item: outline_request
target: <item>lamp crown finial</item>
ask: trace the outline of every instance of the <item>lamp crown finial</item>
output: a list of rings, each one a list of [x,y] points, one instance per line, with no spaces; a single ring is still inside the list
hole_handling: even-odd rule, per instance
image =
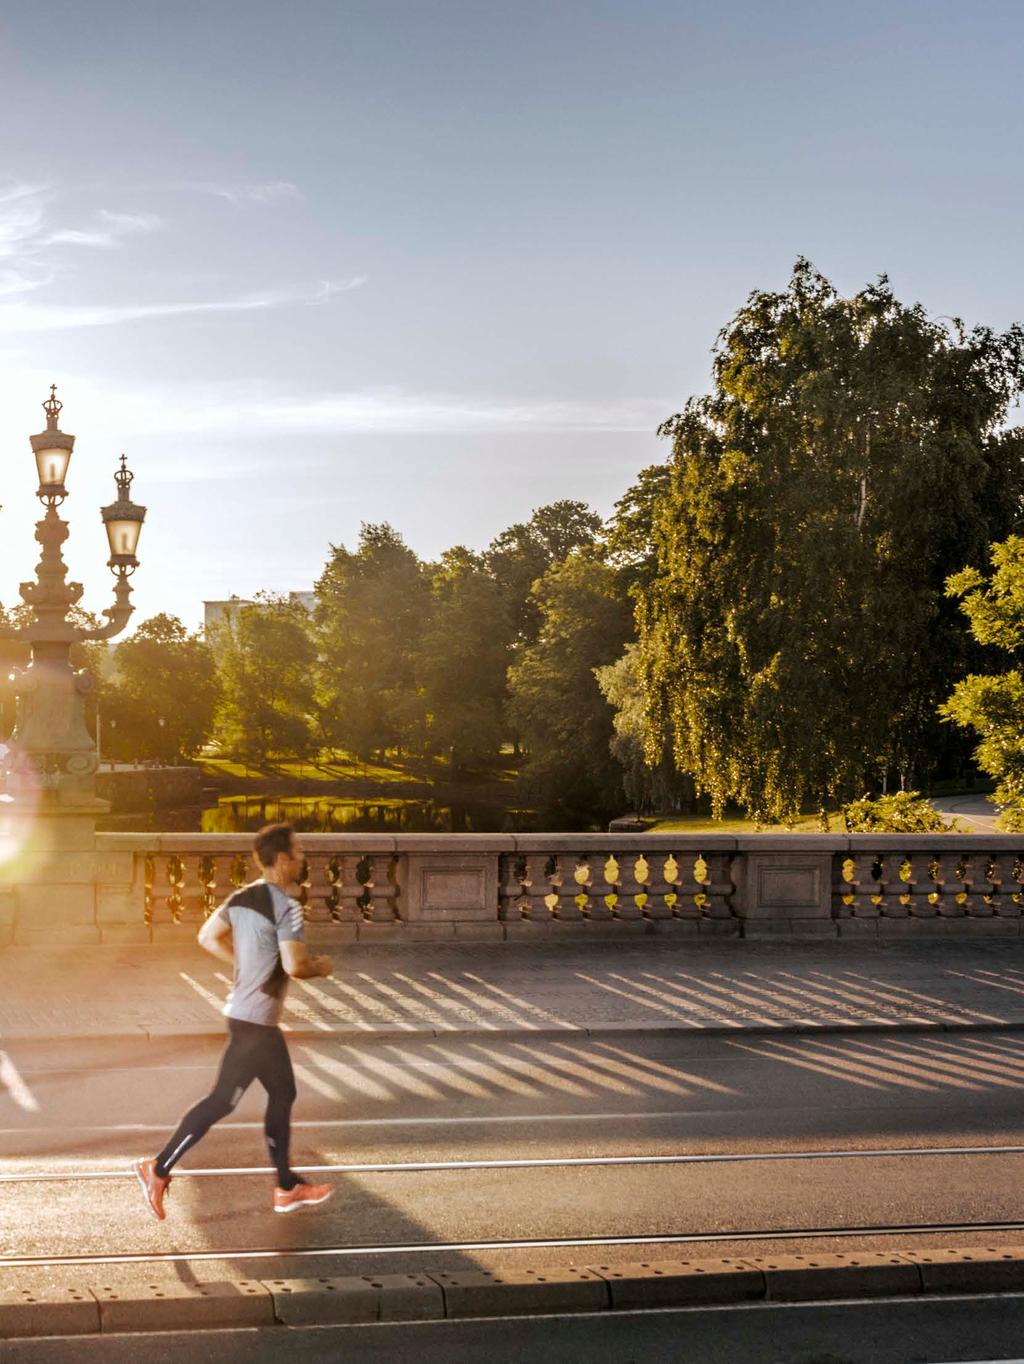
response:
[[[117,487],[119,500],[126,501],[130,500],[130,491],[134,476],[127,466],[126,456],[123,451],[120,456],[120,463],[119,468],[115,474],[115,480]]]
[[[56,384],[50,384],[50,396],[42,405],[47,416],[47,430],[56,430],[58,417],[63,405],[56,395]]]

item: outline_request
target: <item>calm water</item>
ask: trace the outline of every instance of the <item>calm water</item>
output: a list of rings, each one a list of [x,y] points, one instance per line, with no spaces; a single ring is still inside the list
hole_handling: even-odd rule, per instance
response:
[[[149,831],[227,833],[254,831],[269,822],[286,821],[307,832],[500,832],[528,828],[531,813],[487,803],[455,805],[441,805],[429,800],[355,800],[348,798],[320,797],[269,798],[246,796],[222,797],[216,806],[110,815],[98,820],[98,828],[107,831]]]

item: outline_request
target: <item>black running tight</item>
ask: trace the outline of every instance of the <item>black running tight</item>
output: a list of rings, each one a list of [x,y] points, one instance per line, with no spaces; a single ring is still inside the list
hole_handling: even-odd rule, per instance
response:
[[[259,1080],[267,1094],[265,1133],[271,1160],[277,1171],[277,1186],[288,1191],[301,1181],[291,1171],[289,1161],[291,1111],[296,1095],[294,1075],[285,1039],[279,1028],[228,1018],[230,1039],[223,1056],[215,1087],[187,1113],[156,1160],[156,1174],[166,1177],[178,1160],[205,1135],[209,1128],[233,1110],[253,1080]]]

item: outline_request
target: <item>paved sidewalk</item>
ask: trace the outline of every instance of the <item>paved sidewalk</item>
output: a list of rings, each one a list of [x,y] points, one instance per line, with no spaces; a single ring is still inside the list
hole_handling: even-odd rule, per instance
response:
[[[744,1028],[807,1030],[860,1027],[1024,1027],[1024,941],[885,946],[853,944],[686,944],[646,940],[588,944],[349,946],[336,955],[336,975],[328,980],[292,982],[284,1023],[294,1034],[360,1036],[465,1032],[498,1034],[526,1030],[716,1030]],[[11,948],[0,953],[0,1040],[218,1035],[224,1030],[220,1010],[228,985],[228,968],[197,950],[146,947],[62,949]]]

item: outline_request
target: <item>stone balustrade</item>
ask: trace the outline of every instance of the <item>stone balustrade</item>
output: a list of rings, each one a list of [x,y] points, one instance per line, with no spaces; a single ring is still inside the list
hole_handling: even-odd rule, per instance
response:
[[[306,866],[299,890],[312,940],[514,939],[550,935],[647,933],[765,938],[1019,935],[1024,907],[1024,835],[782,835],[574,834],[527,835],[305,834]],[[203,919],[230,891],[255,876],[248,835],[156,834],[98,834],[94,842],[95,915],[62,919],[59,893],[47,911],[34,911],[31,924],[7,912],[6,941],[160,942],[190,939]],[[0,943],[6,934],[0,885]]]

